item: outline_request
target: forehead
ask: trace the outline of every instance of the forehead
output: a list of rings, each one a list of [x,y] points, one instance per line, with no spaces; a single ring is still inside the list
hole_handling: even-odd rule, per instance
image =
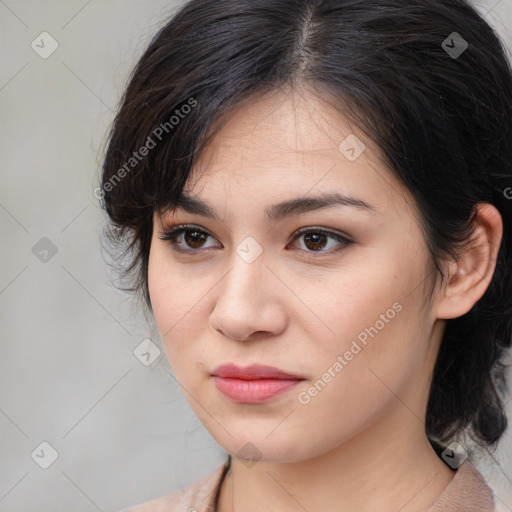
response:
[[[237,197],[267,205],[282,202],[286,198],[337,194],[347,199],[381,208],[387,203],[396,204],[397,194],[403,196],[405,192],[401,184],[385,164],[379,148],[344,118],[340,112],[312,93],[300,91],[279,90],[256,98],[231,113],[196,161],[184,191],[190,197],[210,197],[213,202],[230,200],[223,207],[235,206]],[[266,208],[265,212],[269,218],[275,213]]]
[[[225,153],[228,149],[237,150],[244,146],[248,157],[254,154],[261,158],[260,151],[263,147],[270,157],[274,154],[301,156],[338,149],[340,142],[357,131],[360,139],[365,138],[349,122],[342,113],[312,92],[302,89],[296,91],[287,87],[278,89],[257,96],[224,116],[222,129],[218,131],[209,147],[211,151],[222,147]],[[374,153],[379,151],[372,141],[366,140]]]

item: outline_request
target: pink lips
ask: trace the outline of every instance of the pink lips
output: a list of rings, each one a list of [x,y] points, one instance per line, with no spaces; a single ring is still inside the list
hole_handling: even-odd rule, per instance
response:
[[[304,378],[279,370],[278,368],[262,365],[254,364],[243,368],[230,363],[218,366],[212,374],[217,389],[233,401],[239,403],[262,403],[270,400],[297,385]]]

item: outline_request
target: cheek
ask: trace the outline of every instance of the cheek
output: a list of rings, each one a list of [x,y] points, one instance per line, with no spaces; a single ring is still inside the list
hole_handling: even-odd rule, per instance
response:
[[[325,344],[321,350],[311,354],[312,379],[294,395],[296,415],[294,414],[295,423],[288,434],[292,436],[294,432],[308,432],[305,443],[315,445],[317,450],[327,450],[330,446],[344,443],[373,424],[381,415],[390,410],[403,400],[412,409],[416,405],[415,392],[410,391],[421,381],[419,369],[425,359],[421,350],[415,349],[414,328],[407,306],[397,302],[388,309],[380,307],[381,302],[377,300],[372,309],[358,310],[360,322],[350,321],[350,328],[343,332],[343,325],[338,326],[341,333],[328,348]],[[388,323],[378,317],[382,313],[387,316]],[[315,418],[315,425],[323,426],[312,428],[311,418]],[[419,409],[416,414],[421,415]]]
[[[200,283],[187,276],[187,266],[173,264],[168,249],[158,241],[153,241],[149,255],[148,268],[148,286],[154,315],[161,334],[170,333],[180,324],[186,323],[187,312],[191,311],[194,303],[199,301]]]
[[[397,350],[407,341],[419,322],[423,300],[419,289],[414,292],[424,273],[424,269],[419,265],[420,259],[404,261],[396,247],[389,247],[378,259],[375,254],[359,257],[355,261],[346,263],[346,270],[337,271],[323,277],[314,284],[309,284],[305,279],[300,287],[301,293],[316,314],[318,327],[324,335],[316,336],[315,345],[318,354],[323,354],[331,358],[351,350],[357,352],[357,347],[352,347],[355,341],[364,349],[371,348],[378,356]],[[348,359],[353,356],[348,352]]]
[[[206,276],[191,276],[186,265],[179,265],[173,264],[165,248],[158,246],[150,252],[148,267],[148,284],[153,313],[168,359],[178,379],[178,375],[192,375],[191,370],[201,359],[199,352],[199,344],[193,341],[200,339],[199,332],[208,323],[207,308],[209,308],[207,291],[212,287],[211,279]]]
[[[149,258],[148,267],[148,285],[154,317],[160,334],[161,339],[167,351],[168,347],[166,341],[174,335],[175,331],[180,327],[180,319],[184,319],[186,311],[185,308],[186,299],[183,295],[184,289],[182,279],[176,273],[172,266],[166,261],[165,252],[160,247],[152,245]]]
[[[408,264],[389,251],[389,256],[373,266],[364,261],[352,267],[350,272],[325,282],[321,293],[316,292],[314,306],[323,325],[316,324],[327,335],[317,335],[312,323],[309,327],[311,343],[307,358],[314,369],[314,387],[306,391],[301,402],[322,403],[328,409],[328,403],[337,403],[341,408],[364,414],[364,410],[388,400],[390,393],[389,388],[395,390],[401,389],[425,363],[428,349],[428,327],[422,307],[424,299],[420,277],[424,271],[417,258],[415,266],[412,261]],[[302,288],[305,294],[308,289]]]

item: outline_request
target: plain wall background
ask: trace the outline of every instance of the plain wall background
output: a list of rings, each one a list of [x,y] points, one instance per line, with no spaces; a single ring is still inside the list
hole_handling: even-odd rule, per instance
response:
[[[0,113],[0,324],[2,356],[0,360],[0,512],[64,512],[113,511],[171,492],[207,474],[224,461],[226,455],[196,418],[174,378],[153,325],[134,307],[132,298],[112,287],[110,271],[103,259],[100,240],[105,220],[92,191],[97,187],[104,139],[128,75],[148,41],[179,3],[161,0],[114,0],[46,1],[0,0]],[[510,428],[497,453],[501,468],[488,461],[476,462],[499,497],[501,509],[512,511],[512,432]],[[478,7],[512,50],[512,0],[478,2]],[[134,355],[133,350],[148,337],[162,349],[161,356],[146,368]],[[30,45],[45,30],[58,44],[57,51],[43,60]],[[41,442],[48,442],[59,456],[47,470],[40,467],[52,454]],[[507,409],[512,424],[512,401],[509,395]],[[46,40],[44,51],[50,49],[50,39]]]

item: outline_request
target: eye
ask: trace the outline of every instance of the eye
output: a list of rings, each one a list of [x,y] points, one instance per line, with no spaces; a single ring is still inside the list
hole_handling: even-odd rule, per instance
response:
[[[164,241],[169,241],[172,247],[176,252],[183,253],[198,252],[194,250],[205,247],[201,245],[208,237],[212,237],[209,234],[202,230],[193,226],[187,225],[178,225],[163,233],[159,238]]]
[[[301,249],[309,256],[317,257],[313,253],[330,254],[342,250],[353,243],[353,241],[338,233],[336,233],[320,228],[304,228],[295,235],[294,240],[298,239],[303,242],[302,244],[305,249]],[[327,247],[328,250],[323,250]]]
[[[320,228],[310,227],[301,230],[294,235],[293,240],[302,239],[304,248],[298,249],[311,256],[315,257],[314,253],[329,254],[340,251],[354,242],[343,235]],[[207,249],[215,246],[208,246],[204,245],[205,241],[213,237],[203,230],[191,225],[177,225],[160,235],[159,238],[164,241],[169,241],[174,251],[181,253],[199,253],[198,249]],[[323,250],[327,247],[328,250]]]

